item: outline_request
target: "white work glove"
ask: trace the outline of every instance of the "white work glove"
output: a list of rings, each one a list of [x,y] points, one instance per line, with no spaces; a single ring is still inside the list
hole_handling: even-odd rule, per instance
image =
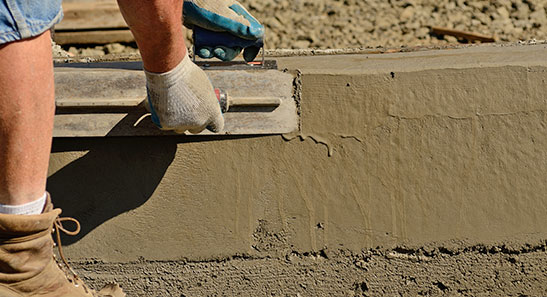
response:
[[[147,82],[148,102],[150,111],[152,115],[152,120],[161,130],[172,130],[178,133],[183,133],[186,131],[193,133],[198,133],[202,131],[206,128],[214,132],[220,132],[223,128],[224,122],[219,103],[211,83],[204,71],[191,61],[187,54],[184,58],[174,69],[164,73],[153,73],[145,71]]]

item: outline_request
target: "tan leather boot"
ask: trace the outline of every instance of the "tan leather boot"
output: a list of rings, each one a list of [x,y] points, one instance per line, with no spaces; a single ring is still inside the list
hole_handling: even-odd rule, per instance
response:
[[[113,284],[107,286],[99,292],[89,289],[78,277],[68,265],[62,253],[59,232],[63,231],[71,235],[79,233],[79,223],[73,218],[59,218],[60,209],[54,209],[48,194],[47,202],[41,215],[12,215],[0,214],[0,297],[28,297],[32,296],[49,297],[81,297],[85,296],[102,297],[121,297],[126,296],[119,286]],[[59,250],[63,263],[59,263],[54,255],[52,234],[54,225]],[[63,228],[62,222],[69,220],[75,222],[78,226],[76,231],[70,232]]]

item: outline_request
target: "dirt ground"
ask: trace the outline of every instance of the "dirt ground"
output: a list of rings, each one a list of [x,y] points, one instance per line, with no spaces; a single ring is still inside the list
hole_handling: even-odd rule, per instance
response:
[[[545,264],[546,242],[510,248],[506,246],[467,246],[458,244],[458,248],[451,248],[449,244],[434,248],[423,248],[416,250],[401,248],[390,250],[375,249],[358,254],[339,252],[335,254],[324,251],[316,255],[291,253],[279,258],[266,257],[262,258],[240,257],[203,262],[186,262],[182,261],[162,262],[145,261],[128,264],[111,264],[90,261],[74,263],[87,283],[97,287],[112,281],[118,282],[130,296],[299,296],[498,296],[547,296],[547,284],[544,279],[547,272]]]
[[[270,1],[258,0],[240,0],[266,27],[266,49],[281,48],[335,48],[424,46],[450,44],[468,42],[449,35],[438,36],[431,33],[432,26],[449,28],[491,36],[498,42],[515,42],[521,40],[547,40],[547,0],[494,0],[484,1],[446,0],[320,0],[274,0]],[[64,47],[73,54],[87,56],[138,52],[135,45],[110,44],[91,47]]]
[[[431,45],[459,42],[452,36],[433,36],[429,27],[436,26],[479,33],[493,37],[500,42],[536,39],[540,40],[547,39],[547,0],[502,0],[480,1],[450,0],[323,0],[276,0],[272,1],[254,0],[241,0],[267,28],[267,48],[306,48],[311,47],[328,48],[367,47],[385,46],[389,47],[402,46]]]

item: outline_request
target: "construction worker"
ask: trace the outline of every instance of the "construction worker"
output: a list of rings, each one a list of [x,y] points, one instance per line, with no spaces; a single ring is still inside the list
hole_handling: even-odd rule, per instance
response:
[[[30,1],[26,0],[4,0],[0,6],[0,296],[6,297],[17,296],[125,296],[117,285],[109,285],[99,292],[89,289],[72,271],[69,267],[54,260],[51,230],[69,232],[62,227],[61,210],[53,208],[49,195],[45,191],[48,163],[51,146],[55,104],[52,56],[49,29],[62,19],[61,0]],[[205,73],[188,58],[181,21],[184,4],[185,24],[196,25],[211,30],[228,32],[243,39],[257,39],[263,36],[263,28],[237,1],[230,0],[118,0],[120,9],[134,36],[141,54],[147,80],[148,98],[153,120],[162,129],[167,130],[199,132],[207,128],[216,132],[223,128],[223,117],[212,86]],[[199,49],[201,55],[215,56],[229,61],[240,49],[219,47],[212,49]]]

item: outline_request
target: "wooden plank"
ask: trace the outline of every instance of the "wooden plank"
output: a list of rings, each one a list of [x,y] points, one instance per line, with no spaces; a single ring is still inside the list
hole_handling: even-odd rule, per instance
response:
[[[431,29],[433,34],[440,35],[447,35],[456,37],[461,39],[465,39],[471,42],[475,41],[479,41],[487,43],[495,42],[495,39],[493,37],[480,34],[476,33],[457,30],[453,29],[438,27],[432,27]]]
[[[102,98],[98,99],[90,98],[76,98],[72,97],[74,98],[62,99],[56,98],[56,107],[59,108],[90,109],[99,109],[122,108],[133,108],[137,107],[142,104],[145,98]]]
[[[54,27],[56,31],[69,31],[82,30],[97,29],[128,28],[120,12],[116,1],[106,1],[83,2],[73,2],[63,3],[64,19]]]
[[[122,43],[134,42],[134,38],[132,34],[129,29],[122,29],[120,30],[96,31],[68,32],[60,32],[56,31],[54,37],[55,42],[60,45],[71,44],[103,44],[114,43],[118,42]]]
[[[66,64],[56,65],[55,73],[57,112],[55,119],[54,137],[87,137],[132,136],[175,135],[175,133],[162,131],[153,125],[142,104],[135,105],[146,98],[145,78],[141,62],[120,62],[114,63]],[[293,98],[293,75],[276,70],[230,71],[217,71],[206,71],[214,86],[222,89],[235,98],[278,98],[280,104],[276,107],[258,106],[237,107],[225,113],[225,129],[217,135],[282,134],[297,131],[299,122],[296,103]],[[198,135],[213,135],[206,131]],[[99,106],[94,109],[93,102]]]

